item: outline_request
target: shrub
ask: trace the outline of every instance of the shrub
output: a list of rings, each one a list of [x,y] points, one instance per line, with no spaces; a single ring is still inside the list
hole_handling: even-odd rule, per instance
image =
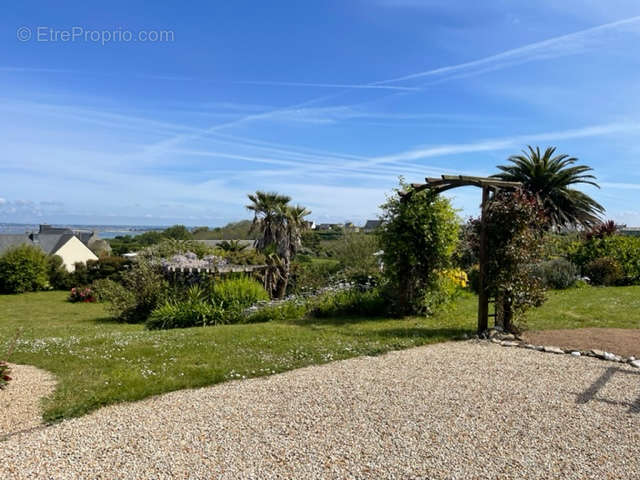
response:
[[[270,300],[268,294],[262,285],[255,279],[245,276],[235,278],[229,278],[218,282],[214,282],[211,291],[211,298],[213,302],[220,304],[226,309],[233,307],[239,309],[244,309],[260,301]]]
[[[140,259],[131,269],[122,275],[122,284],[109,280],[94,283],[100,301],[108,302],[108,310],[119,320],[130,323],[144,322],[155,308],[165,302],[169,296],[169,285],[157,268],[144,259]]]
[[[597,259],[602,258],[609,258],[615,260],[622,270],[622,282],[631,284],[636,283],[640,283],[640,237],[636,237],[619,235],[613,235],[600,238],[594,237],[586,241],[574,241],[568,248],[567,256],[573,263],[582,268],[582,274],[589,276],[586,270],[587,265]]]
[[[601,257],[590,262],[585,266],[584,271],[585,275],[589,278],[592,284],[597,285],[611,286],[620,283],[624,276],[623,271],[619,263],[615,259],[608,257]]]
[[[194,253],[200,258],[214,253],[214,249],[200,242],[192,240],[181,240],[170,238],[148,247],[139,252],[139,257],[148,260],[167,258],[180,254],[184,254],[188,252]]]
[[[63,259],[59,256],[56,255],[49,257],[48,272],[48,281],[52,288],[59,290],[69,290],[75,283],[71,275],[63,264]]]
[[[36,247],[28,245],[23,245],[11,249],[4,253],[0,258],[0,291],[3,293],[19,293],[42,290],[49,288],[48,272],[49,268],[49,263],[48,258],[44,252]]]
[[[90,287],[75,287],[70,290],[70,294],[68,300],[73,303],[82,302],[88,303],[97,301]]]
[[[305,260],[303,256],[302,260],[297,258],[292,264],[288,288],[289,294],[302,294],[314,292],[321,288],[328,286],[340,269],[340,265],[337,261],[331,260]]]
[[[259,323],[271,321],[280,322],[290,322],[302,320],[307,314],[309,308],[305,299],[298,298],[287,300],[276,304],[256,308],[245,313],[244,322],[249,323]]]
[[[380,273],[380,267],[375,253],[380,250],[378,239],[375,235],[363,233],[346,233],[340,239],[336,241],[331,250],[332,257],[340,262],[340,266],[344,271],[346,278],[359,278],[371,276],[378,276]]]
[[[319,318],[350,316],[370,316],[374,317],[384,315],[387,310],[387,302],[379,290],[375,289],[364,291],[357,289],[351,289],[335,292],[327,292],[314,299],[308,315]]]
[[[431,314],[436,306],[426,298],[442,297],[433,293],[440,287],[438,272],[451,266],[451,260],[457,244],[459,225],[455,212],[448,200],[429,190],[418,192],[413,191],[411,195],[401,198],[398,191],[381,207],[383,212],[381,219],[382,223],[377,232],[381,248],[384,252],[383,256],[385,288],[394,313],[399,315],[420,314]],[[401,182],[400,188],[409,189],[407,185]]]
[[[533,274],[539,277],[547,288],[556,289],[566,289],[574,286],[579,277],[578,272],[578,268],[571,262],[563,258],[555,259],[540,263],[533,268]]]
[[[544,290],[541,280],[532,273],[533,267],[539,262],[543,251],[543,234],[547,219],[538,200],[521,191],[500,191],[492,197],[486,208],[487,250],[489,254],[487,266],[485,290],[488,294],[496,299],[496,308],[497,312],[496,323],[508,331],[514,328],[513,319],[523,321],[523,316],[530,307],[542,305],[544,298]],[[479,237],[480,222],[478,220],[476,231]]]
[[[225,323],[225,319],[223,309],[204,300],[190,300],[179,302],[167,302],[153,310],[153,311],[145,323],[145,327],[150,330],[180,328],[186,328],[200,326],[216,325],[221,323]]]

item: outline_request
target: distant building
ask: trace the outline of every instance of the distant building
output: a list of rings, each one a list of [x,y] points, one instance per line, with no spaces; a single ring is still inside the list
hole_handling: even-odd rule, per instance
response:
[[[318,231],[338,231],[343,230],[345,226],[344,225],[343,223],[322,223],[324,224],[319,224],[316,229]]]
[[[630,236],[640,236],[640,227],[627,227],[626,225],[622,225],[619,229],[620,234]]]
[[[366,224],[364,225],[363,230],[368,232],[372,231],[376,229],[380,226],[381,222],[380,220],[367,220]]]
[[[98,260],[98,258],[91,250],[88,245],[92,241],[101,240],[92,232],[85,232],[90,234],[81,236],[87,243],[83,242],[79,236],[72,229],[52,227],[48,225],[40,225],[39,231],[35,233],[16,235],[0,235],[0,255],[11,248],[23,245],[29,245],[38,247],[47,254],[60,256],[66,269],[70,272],[74,272],[76,263],[85,263],[89,260]]]

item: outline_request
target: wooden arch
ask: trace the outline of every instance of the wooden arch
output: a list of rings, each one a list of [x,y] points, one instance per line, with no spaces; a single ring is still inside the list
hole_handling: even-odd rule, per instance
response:
[[[442,175],[442,178],[426,178],[424,184],[413,183],[411,191],[399,193],[402,198],[407,198],[413,193],[428,189],[440,193],[455,188],[466,186],[474,186],[482,188],[482,196],[480,230],[479,273],[478,325],[478,335],[488,329],[489,307],[489,296],[486,290],[486,275],[488,259],[486,219],[485,214],[491,195],[500,189],[517,189],[522,187],[522,183],[501,180],[494,178],[457,175]]]

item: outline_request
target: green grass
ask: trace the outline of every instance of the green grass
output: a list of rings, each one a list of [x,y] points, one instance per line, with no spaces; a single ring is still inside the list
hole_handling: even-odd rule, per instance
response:
[[[152,395],[179,389],[209,385],[228,380],[260,376],[360,355],[374,355],[394,350],[452,339],[475,332],[476,298],[469,294],[462,295],[450,310],[430,318],[386,319],[339,319],[303,321],[294,324],[274,323],[223,326],[165,331],[146,331],[140,326],[112,322],[100,304],[67,303],[65,292],[42,292],[12,296],[0,296],[0,354],[18,328],[25,328],[12,360],[17,363],[31,364],[54,373],[59,381],[55,394],[45,400],[45,420],[50,421],[81,415],[106,404],[136,400]],[[552,293],[549,302],[530,316],[529,328],[572,328],[586,326],[640,328],[640,287],[620,288],[591,288]]]

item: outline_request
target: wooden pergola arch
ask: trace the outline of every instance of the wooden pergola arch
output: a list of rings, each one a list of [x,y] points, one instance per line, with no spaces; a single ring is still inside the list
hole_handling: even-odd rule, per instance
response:
[[[522,183],[500,180],[495,178],[457,175],[442,175],[442,178],[426,178],[424,184],[411,183],[412,190],[399,193],[402,198],[407,198],[413,193],[428,189],[438,194],[451,189],[466,186],[474,186],[482,188],[482,195],[480,229],[479,274],[478,324],[478,334],[488,330],[489,308],[489,296],[486,290],[486,275],[488,259],[488,242],[485,216],[487,207],[492,195],[501,189],[517,189],[522,187]]]

